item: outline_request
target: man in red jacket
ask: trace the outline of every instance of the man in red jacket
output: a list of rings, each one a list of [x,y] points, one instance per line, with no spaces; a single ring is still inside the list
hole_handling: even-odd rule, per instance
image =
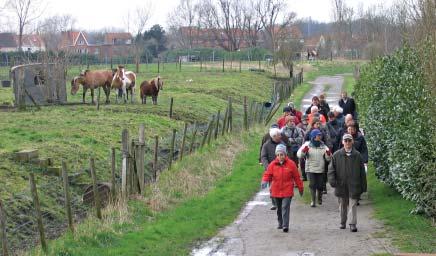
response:
[[[287,157],[286,146],[282,144],[276,145],[275,155],[276,153],[276,159],[271,162],[263,176],[261,185],[262,189],[266,188],[268,183],[272,181],[271,188],[271,196],[275,199],[277,206],[278,225],[278,229],[283,229],[283,232],[288,232],[289,228],[290,205],[294,192],[294,183],[298,187],[300,196],[302,196],[304,188],[296,164]]]

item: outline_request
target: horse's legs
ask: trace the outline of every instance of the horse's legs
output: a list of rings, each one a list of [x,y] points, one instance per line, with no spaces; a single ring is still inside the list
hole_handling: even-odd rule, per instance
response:
[[[122,87],[123,91],[123,95],[124,103],[127,103],[127,98],[126,100],[127,95],[127,91],[126,86],[127,85],[123,84],[123,89]]]
[[[95,89],[91,88],[91,94],[92,100],[92,104],[95,104],[94,97],[94,90]]]
[[[83,97],[82,102],[85,103],[85,99],[86,93],[88,88],[84,87],[83,88]]]
[[[109,98],[110,94],[110,87],[106,86],[104,86],[103,89],[105,93],[106,97],[106,104],[110,102]]]

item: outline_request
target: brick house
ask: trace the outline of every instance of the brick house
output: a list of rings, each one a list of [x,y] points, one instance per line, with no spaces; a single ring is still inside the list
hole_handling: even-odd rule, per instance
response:
[[[101,59],[109,59],[113,57],[126,57],[131,56],[133,49],[133,36],[129,33],[104,33],[104,39],[102,40],[87,33],[83,31],[66,31],[62,33],[60,45],[60,49],[66,50],[71,53],[78,54],[83,54],[94,55]]]

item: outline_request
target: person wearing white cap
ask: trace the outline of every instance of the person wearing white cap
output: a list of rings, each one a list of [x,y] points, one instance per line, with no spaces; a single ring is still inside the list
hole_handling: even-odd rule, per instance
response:
[[[289,228],[290,205],[294,192],[295,184],[298,188],[300,196],[303,196],[304,187],[299,174],[296,164],[287,157],[286,146],[282,144],[278,144],[275,150],[276,158],[271,162],[263,176],[261,185],[262,189],[266,188],[269,182],[271,184],[271,188],[270,192],[272,197],[275,199],[277,206],[278,229],[283,229],[283,232],[288,232]]]
[[[347,220],[349,214],[351,218],[349,222],[351,232],[357,232],[357,204],[361,194],[367,191],[367,183],[364,162],[360,153],[353,148],[353,136],[349,134],[344,134],[342,139],[344,147],[334,153],[328,171],[328,180],[330,184],[335,190],[335,196],[339,197],[340,219],[340,229],[345,229]],[[350,209],[348,214],[348,208]]]

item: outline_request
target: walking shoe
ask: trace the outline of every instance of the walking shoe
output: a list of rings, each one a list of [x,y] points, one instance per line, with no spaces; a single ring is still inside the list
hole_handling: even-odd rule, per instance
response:
[[[327,194],[327,190],[323,190],[322,193],[323,194]]]
[[[269,209],[272,210],[276,210],[278,208],[275,206],[273,206]]]
[[[318,197],[318,204],[321,205],[322,205],[322,197]]]
[[[353,232],[357,232],[358,231],[356,225],[352,224],[350,224],[350,231]]]
[[[283,228],[280,224],[277,228],[278,229],[282,229]]]
[[[339,227],[341,229],[345,229],[346,227],[346,225],[341,223]]]
[[[287,233],[289,229],[290,228],[285,227],[287,228],[283,228],[283,232]]]
[[[312,207],[316,207],[315,202],[312,201],[310,205]]]

